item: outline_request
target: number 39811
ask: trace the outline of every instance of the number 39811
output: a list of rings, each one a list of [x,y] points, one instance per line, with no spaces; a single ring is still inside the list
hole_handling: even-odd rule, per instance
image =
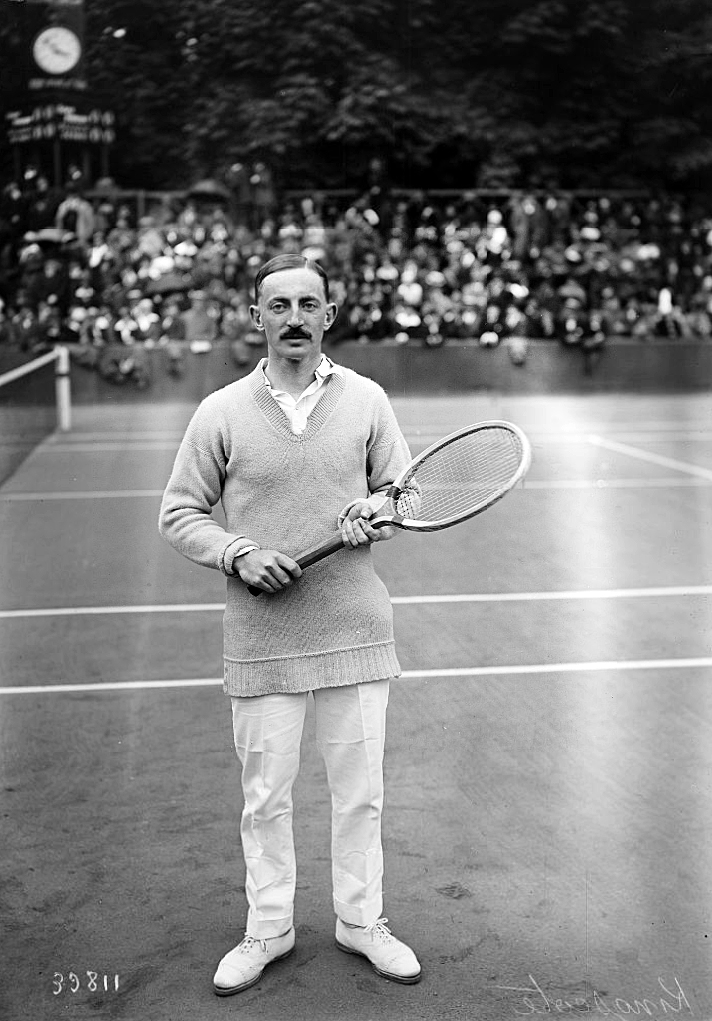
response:
[[[80,974],[72,972],[66,974],[55,972],[53,976],[52,987],[53,995],[57,996],[66,993],[77,994],[81,991],[92,992],[118,992],[120,983],[118,974],[111,975],[107,974],[101,974],[90,970]]]

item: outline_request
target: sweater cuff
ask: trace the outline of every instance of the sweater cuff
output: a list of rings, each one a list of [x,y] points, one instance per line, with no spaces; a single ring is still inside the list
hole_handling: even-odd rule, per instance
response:
[[[234,559],[238,556],[254,549],[259,549],[259,546],[245,537],[241,536],[229,543],[223,553],[219,566],[222,573],[228,576],[234,576],[236,573],[233,567]]]

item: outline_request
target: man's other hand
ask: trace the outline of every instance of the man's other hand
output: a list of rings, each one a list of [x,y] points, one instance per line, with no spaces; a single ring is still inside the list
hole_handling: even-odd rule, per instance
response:
[[[234,559],[234,569],[244,583],[257,588],[266,593],[276,593],[288,587],[295,580],[301,576],[302,571],[298,564],[288,556],[275,550],[256,549]]]

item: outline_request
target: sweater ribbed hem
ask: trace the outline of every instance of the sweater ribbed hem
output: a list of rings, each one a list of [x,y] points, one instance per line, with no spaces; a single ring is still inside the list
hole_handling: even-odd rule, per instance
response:
[[[303,655],[298,657],[243,661],[224,658],[224,693],[234,697],[251,697],[275,693],[297,693],[321,688],[342,686],[401,676],[401,669],[395,651],[395,643],[391,641],[366,647]]]

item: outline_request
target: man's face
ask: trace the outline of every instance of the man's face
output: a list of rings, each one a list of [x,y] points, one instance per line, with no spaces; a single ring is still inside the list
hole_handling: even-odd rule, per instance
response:
[[[257,305],[249,308],[255,327],[265,332],[269,355],[293,361],[301,361],[320,354],[323,335],[333,322],[336,314],[336,304],[327,303],[322,280],[315,271],[305,267],[281,270],[268,275],[262,284]]]

